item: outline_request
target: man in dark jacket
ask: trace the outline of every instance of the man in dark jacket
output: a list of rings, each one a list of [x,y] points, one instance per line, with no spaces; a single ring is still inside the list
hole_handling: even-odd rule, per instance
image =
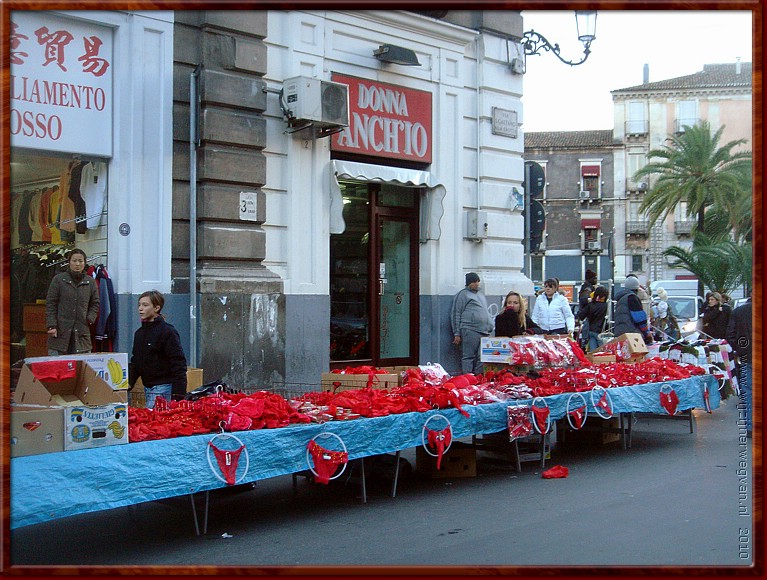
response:
[[[632,276],[626,278],[623,285],[623,289],[615,295],[616,303],[614,318],[615,322],[613,331],[616,336],[626,333],[638,333],[642,335],[646,344],[653,343],[652,335],[649,330],[648,318],[641,301],[637,294],[640,288],[640,284],[637,278]]]
[[[742,408],[739,407],[739,421],[744,420],[747,431],[747,437],[751,438],[752,428],[752,364],[751,360],[752,342],[752,306],[751,297],[747,302],[733,311],[728,324],[726,339],[735,353],[738,366],[738,382],[742,404]]]

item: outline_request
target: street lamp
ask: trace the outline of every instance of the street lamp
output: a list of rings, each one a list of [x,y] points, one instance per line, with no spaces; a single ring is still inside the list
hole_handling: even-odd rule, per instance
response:
[[[590,53],[590,44],[595,39],[597,11],[593,10],[580,11],[576,10],[575,13],[576,23],[576,27],[578,38],[584,45],[584,54],[581,60],[577,61],[572,61],[564,59],[560,54],[560,48],[558,44],[552,45],[545,37],[531,29],[523,34],[523,43],[525,55],[536,55],[544,51],[552,52],[560,61],[571,66],[580,65],[586,61]]]

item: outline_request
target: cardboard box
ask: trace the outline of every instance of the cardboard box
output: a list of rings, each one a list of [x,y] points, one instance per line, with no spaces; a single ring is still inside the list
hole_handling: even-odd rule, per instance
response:
[[[396,374],[398,377],[398,381],[397,386],[403,386],[404,377],[405,373],[410,369],[416,369],[419,367],[410,365],[406,365],[404,366],[391,366],[379,367],[380,370],[384,370],[389,374]]]
[[[615,355],[608,355],[596,356],[590,353],[585,356],[593,363],[596,364],[603,364],[614,363],[618,361]]]
[[[203,368],[187,367],[187,392],[190,392],[203,385]],[[143,395],[144,391],[144,387],[143,382],[140,377],[136,381],[132,393],[140,394]]]
[[[439,471],[436,467],[436,458],[430,455],[420,446],[416,448],[416,465],[417,471],[433,479],[458,478],[476,477],[477,473],[476,462],[476,449],[471,445],[460,442],[454,442],[442,458]]]
[[[43,408],[38,406],[12,405],[10,416],[10,447],[11,457],[25,456],[56,452],[64,451],[64,423],[61,408]]]
[[[510,345],[510,338],[504,337],[482,337],[480,347],[480,360],[484,363],[499,363],[508,364],[512,363],[512,349]]]
[[[97,374],[101,378],[113,389],[128,390],[128,362],[129,358],[127,353],[107,353],[91,353],[72,355],[29,357],[25,359],[25,363],[29,363],[40,362],[63,359],[68,360],[85,361]]]
[[[327,392],[335,392],[354,389],[362,389],[367,387],[369,378],[367,374],[351,374],[329,373],[322,373],[321,378],[321,390]],[[391,389],[398,386],[400,379],[399,374],[385,373],[380,374],[376,374],[371,388],[378,389]]]
[[[38,380],[27,363],[23,364],[14,396],[14,403],[11,407],[12,423],[12,438],[16,436],[16,444],[12,446],[12,455],[32,454],[53,451],[80,449],[128,443],[127,394],[126,390],[114,390],[83,360],[69,361],[74,368],[73,376],[59,380]],[[61,439],[54,441],[60,434],[53,426],[56,421],[62,426]],[[35,437],[35,431],[46,428]],[[53,358],[66,361],[66,356]],[[47,440],[50,433],[50,446]]]
[[[604,352],[613,353],[617,350],[622,353],[623,357],[618,358],[644,358],[648,353],[648,349],[640,333],[624,333],[598,348],[593,352]]]

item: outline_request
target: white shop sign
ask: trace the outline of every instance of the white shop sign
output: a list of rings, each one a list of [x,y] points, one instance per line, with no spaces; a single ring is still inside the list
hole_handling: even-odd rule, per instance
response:
[[[55,15],[47,12],[15,11],[11,13],[10,34],[10,95],[11,103],[10,118],[11,146],[112,157],[113,79],[113,32],[111,28]]]

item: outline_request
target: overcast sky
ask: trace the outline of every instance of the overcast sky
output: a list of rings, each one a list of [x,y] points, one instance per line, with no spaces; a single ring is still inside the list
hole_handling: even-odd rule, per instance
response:
[[[584,64],[572,67],[562,63],[550,53],[527,57],[527,71],[524,77],[523,128],[525,132],[613,129],[612,97],[609,91],[642,84],[643,64],[649,64],[649,77],[651,82],[682,76],[700,71],[704,64],[735,62],[738,56],[742,62],[752,62],[751,11],[619,11],[599,10],[597,18],[596,38],[591,45],[591,54]],[[578,61],[583,55],[583,45],[577,40],[574,12],[536,11],[522,11],[525,31],[533,29],[547,38],[552,44],[559,43],[564,59]]]

